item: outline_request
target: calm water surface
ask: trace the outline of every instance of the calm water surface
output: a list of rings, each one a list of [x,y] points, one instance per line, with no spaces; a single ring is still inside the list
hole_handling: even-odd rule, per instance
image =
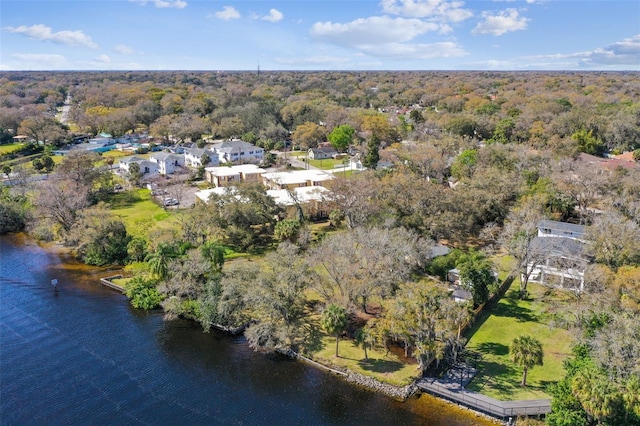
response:
[[[220,333],[203,333],[199,327],[188,321],[164,322],[160,312],[147,313],[132,309],[124,296],[99,284],[98,278],[110,272],[80,265],[63,254],[47,251],[22,236],[2,236],[0,240],[0,420],[3,425],[203,425],[218,424],[263,425],[365,424],[380,425],[475,425],[492,423],[469,412],[425,395],[402,403],[351,385],[332,375],[279,356],[269,356],[253,352],[242,337],[233,337]],[[51,282],[55,277],[60,292],[55,296]]]

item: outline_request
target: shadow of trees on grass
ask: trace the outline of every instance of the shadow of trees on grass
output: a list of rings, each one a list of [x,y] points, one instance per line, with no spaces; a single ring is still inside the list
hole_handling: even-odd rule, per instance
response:
[[[113,195],[109,201],[111,208],[117,209],[131,207],[137,203],[143,200],[141,196],[135,191],[124,191]]]
[[[539,319],[538,316],[529,309],[518,305],[518,304],[511,303],[500,303],[496,306],[492,312],[493,316],[497,316],[514,318],[520,322],[538,322]]]
[[[470,390],[479,391],[490,388],[497,392],[506,396],[513,393],[516,389],[520,389],[520,379],[521,371],[509,365],[488,361],[482,362],[481,372],[474,378],[468,387]]]
[[[500,356],[502,355],[506,355],[510,352],[508,346],[500,343],[492,342],[485,342],[477,345],[474,349],[483,354],[491,354]]]
[[[362,360],[358,362],[359,366],[364,370],[370,371],[378,373],[389,373],[393,372],[398,371],[403,367],[403,363],[396,361],[385,360],[379,359],[374,359],[370,358],[369,360]]]

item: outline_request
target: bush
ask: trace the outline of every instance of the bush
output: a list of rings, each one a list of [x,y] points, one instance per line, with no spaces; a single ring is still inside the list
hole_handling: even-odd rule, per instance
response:
[[[92,240],[87,243],[80,251],[81,256],[84,262],[90,265],[102,266],[108,264],[124,264],[128,257],[128,245],[131,239],[127,232],[123,223],[119,221],[112,221],[106,223],[97,233]]]
[[[18,202],[7,197],[0,199],[0,234],[3,234],[11,232],[17,232],[24,229],[26,221],[26,216],[25,209],[20,202]]]
[[[146,279],[140,276],[136,276],[127,283],[125,293],[130,300],[131,305],[135,308],[149,310],[159,307],[164,297],[157,291],[157,281],[150,279]]]
[[[459,259],[464,253],[458,249],[454,249],[448,254],[443,256],[439,256],[433,259],[426,269],[428,274],[439,277],[441,280],[446,281],[447,277],[448,271],[454,268]]]

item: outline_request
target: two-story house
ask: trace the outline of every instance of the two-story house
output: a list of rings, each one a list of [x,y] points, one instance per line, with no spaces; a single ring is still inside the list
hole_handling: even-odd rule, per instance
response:
[[[119,162],[119,174],[125,176],[129,173],[131,164],[136,163],[140,166],[140,172],[144,175],[153,175],[159,173],[159,168],[157,163],[150,161],[140,157],[134,156],[122,158]]]
[[[531,271],[529,282],[535,282],[546,286],[580,291],[584,290],[584,277],[587,266],[592,260],[585,252],[586,241],[585,236],[586,226],[548,220],[543,220],[538,223],[538,236],[532,240],[529,250],[531,260],[528,266],[527,270]]]
[[[163,175],[167,175],[174,174],[179,167],[184,167],[185,163],[185,156],[182,154],[177,154],[166,152],[158,152],[151,155],[149,159],[152,162],[158,164],[159,173]]]
[[[214,145],[215,150],[219,153],[219,163],[233,163],[237,164],[242,163],[252,163],[256,164],[262,162],[264,158],[264,149],[247,142],[240,140],[232,140],[219,143]]]
[[[206,167],[214,167],[219,165],[220,161],[219,154],[216,149],[186,148],[184,150],[184,161],[187,166],[195,168],[203,166]],[[202,164],[203,158],[208,158],[209,162],[206,164]]]

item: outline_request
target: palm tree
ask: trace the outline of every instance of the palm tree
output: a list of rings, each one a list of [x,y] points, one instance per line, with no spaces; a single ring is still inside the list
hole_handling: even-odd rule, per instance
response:
[[[162,280],[168,275],[168,265],[170,260],[177,257],[177,253],[172,245],[161,243],[154,252],[150,253],[145,259],[149,266],[151,272]]]
[[[626,383],[625,388],[622,395],[625,407],[625,418],[627,421],[630,414],[634,415],[640,420],[640,378],[635,374],[630,376]]]
[[[530,336],[522,335],[514,339],[510,347],[510,351],[513,362],[523,367],[523,374],[521,384],[521,386],[526,386],[526,381],[528,369],[536,365],[543,365],[543,355],[542,344],[536,339]]]
[[[356,346],[361,346],[364,350],[365,360],[368,360],[368,356],[367,349],[372,347],[373,336],[370,328],[365,326],[358,329],[355,333],[355,340]]]
[[[204,257],[211,263],[212,271],[217,273],[221,271],[224,264],[225,258],[225,249],[223,246],[212,241],[210,241],[205,243],[201,246],[201,250]]]
[[[347,327],[347,310],[341,306],[335,304],[331,304],[326,307],[322,314],[321,323],[322,328],[328,333],[336,336],[336,357],[338,357],[338,348],[340,335]]]
[[[613,415],[615,411],[616,399],[619,394],[616,392],[615,385],[605,376],[592,367],[581,371],[573,378],[571,385],[572,392],[582,405],[589,418],[594,419],[599,425],[605,419]]]

